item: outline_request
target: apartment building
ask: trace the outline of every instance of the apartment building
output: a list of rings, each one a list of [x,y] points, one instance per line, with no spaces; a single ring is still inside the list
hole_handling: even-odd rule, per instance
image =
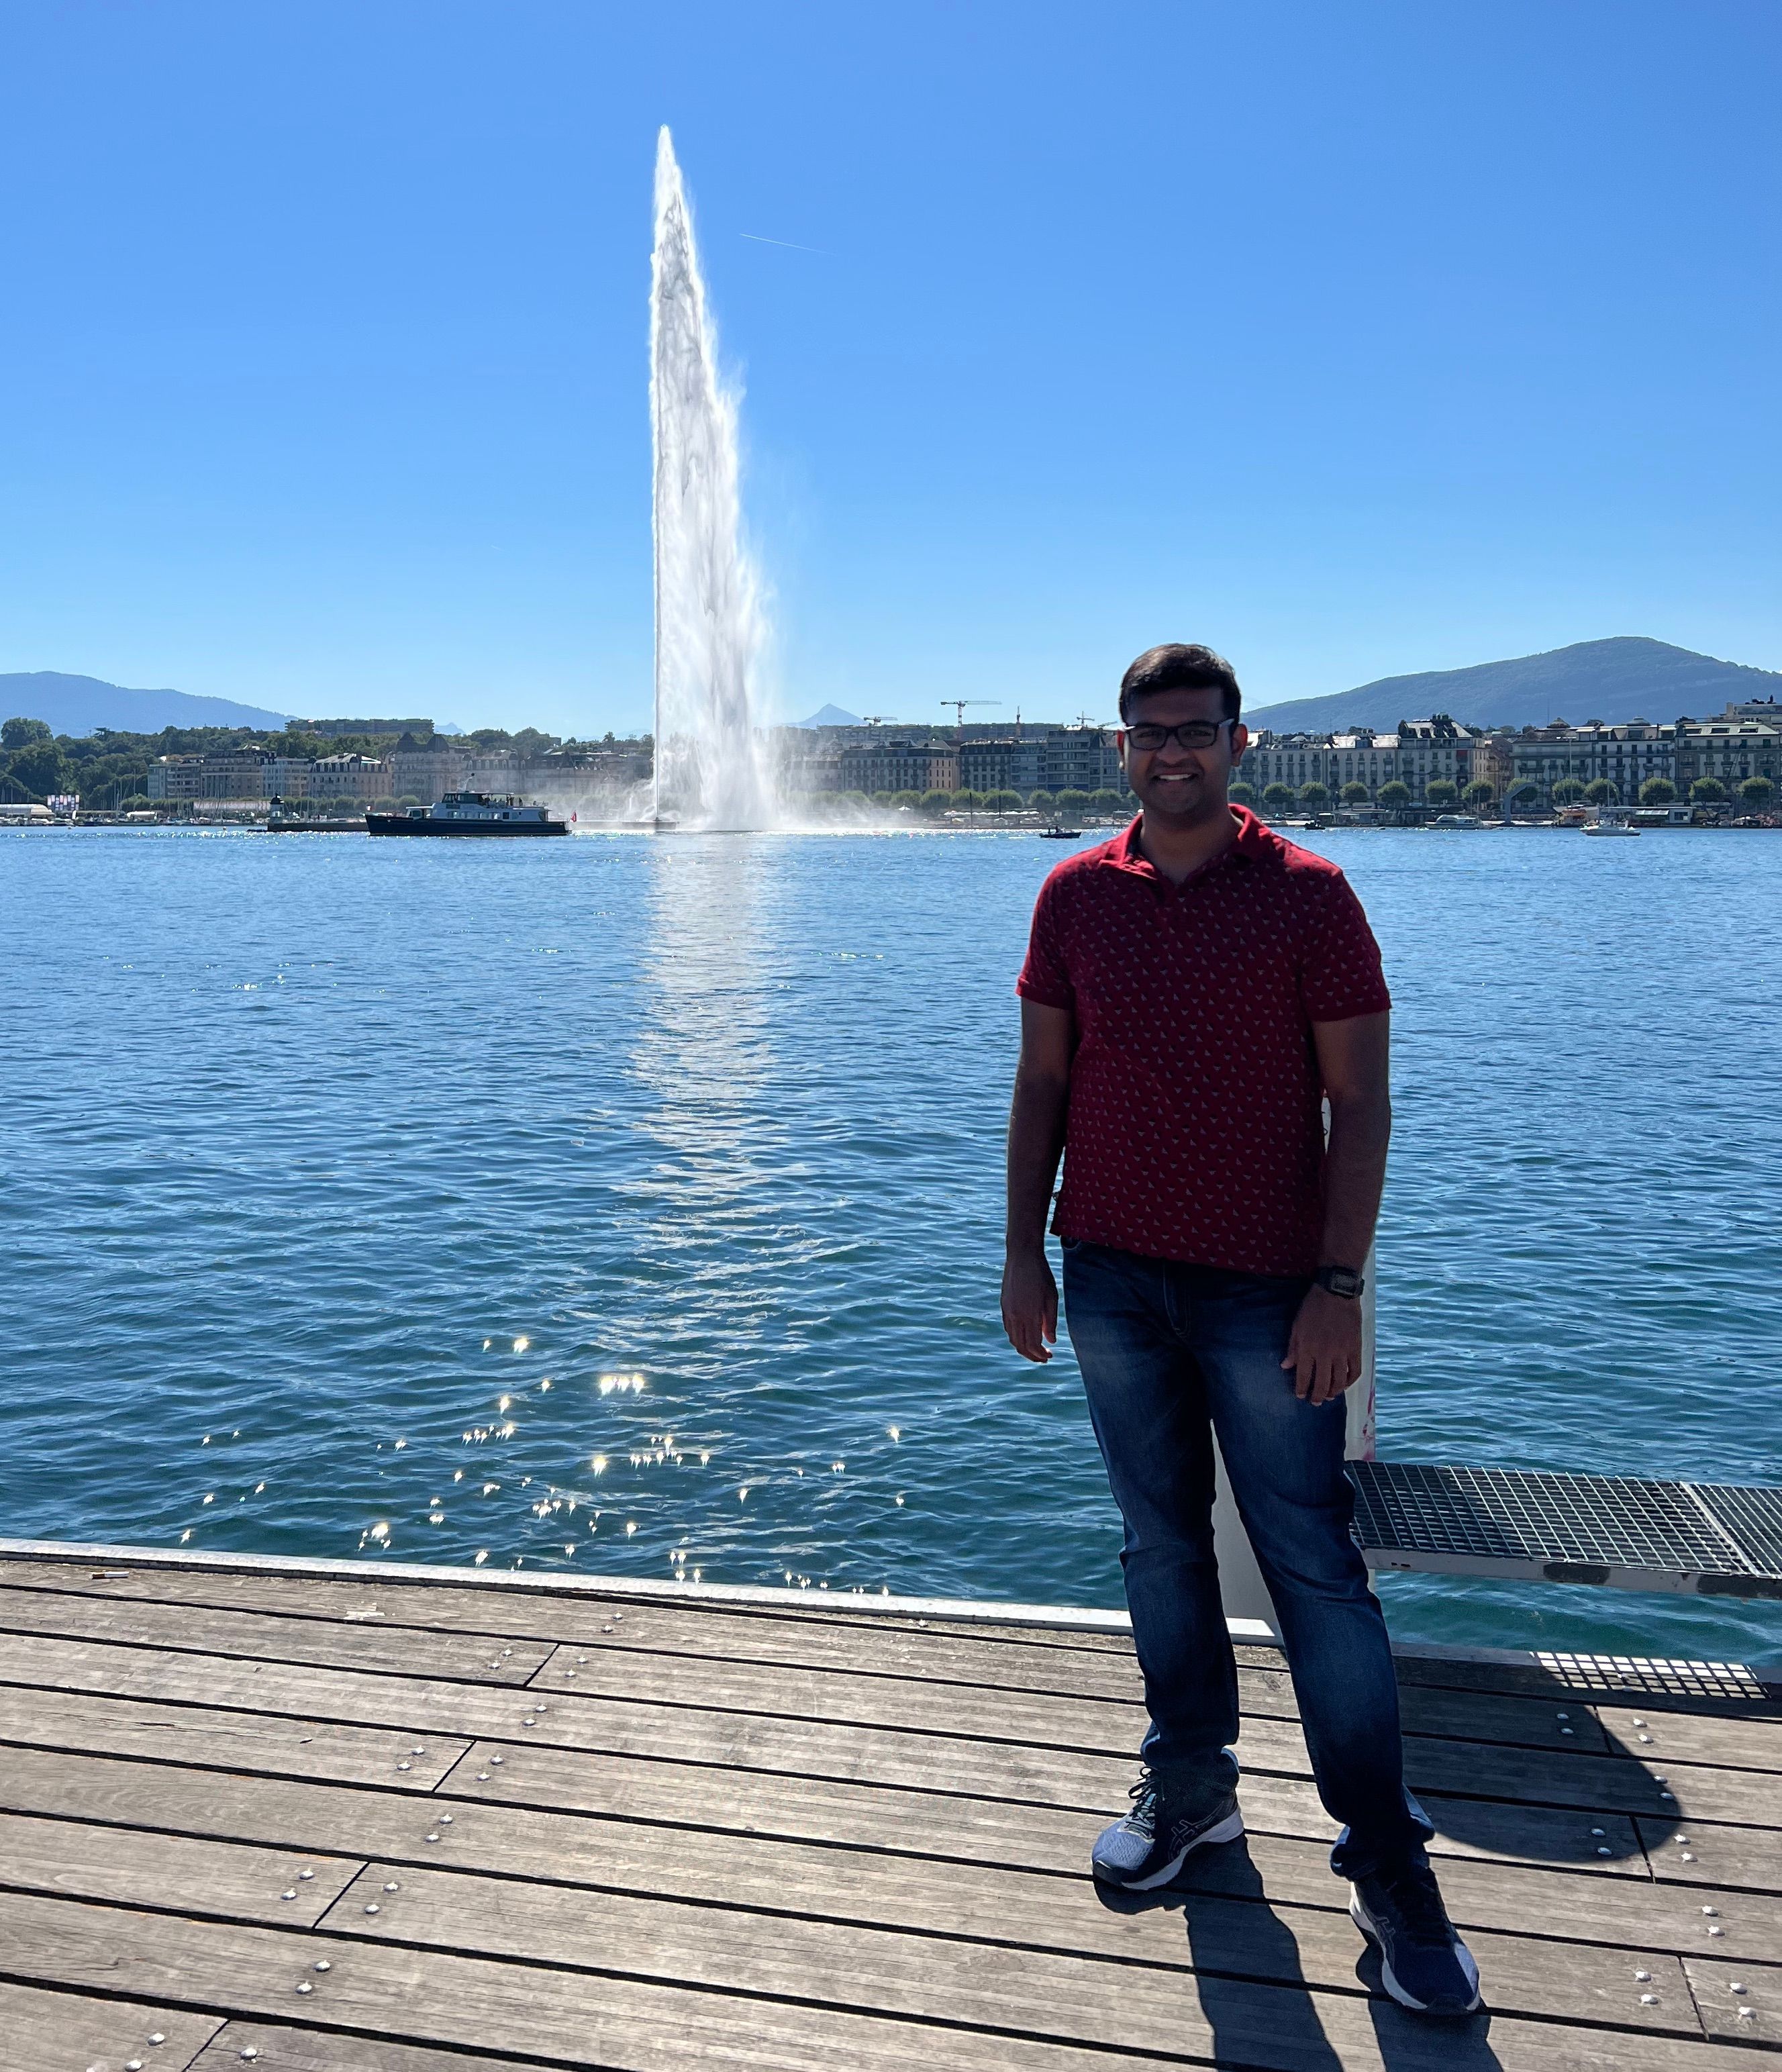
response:
[[[1747,777],[1759,776],[1782,783],[1782,709],[1776,709],[1776,718],[1768,722],[1731,716],[1736,709],[1728,708],[1728,713],[1718,720],[1679,720],[1675,729],[1676,782],[1684,793],[1698,777],[1718,779],[1731,796]]]
[[[960,785],[959,750],[951,743],[895,740],[876,744],[843,746],[835,761],[836,789],[866,793],[959,790]]]
[[[1307,734],[1278,735],[1264,730],[1253,738],[1242,760],[1240,775],[1259,795],[1272,784],[1281,783],[1297,792],[1308,783],[1321,783],[1335,798],[1349,783],[1361,783],[1373,794],[1387,782],[1403,783],[1418,803],[1423,801],[1430,783],[1445,779],[1463,791],[1474,779],[1482,733],[1439,713],[1427,719],[1402,722],[1394,732],[1357,729],[1332,735]]]

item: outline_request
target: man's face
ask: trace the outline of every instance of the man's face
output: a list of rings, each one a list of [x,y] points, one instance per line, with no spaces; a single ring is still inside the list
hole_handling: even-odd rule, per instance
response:
[[[1216,687],[1156,692],[1134,701],[1130,717],[1119,735],[1119,754],[1130,784],[1146,811],[1172,821],[1188,823],[1227,810],[1226,787],[1248,741],[1242,723],[1219,724],[1213,741],[1205,747],[1188,748],[1174,735],[1155,750],[1143,749],[1132,738],[1133,728],[1175,727],[1189,722],[1223,722],[1224,694]]]

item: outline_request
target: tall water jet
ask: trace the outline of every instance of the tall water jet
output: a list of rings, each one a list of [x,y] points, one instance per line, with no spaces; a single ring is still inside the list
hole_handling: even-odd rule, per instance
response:
[[[689,206],[667,128],[660,130],[655,174],[651,337],[655,564],[655,811],[657,821],[730,830],[762,829],[774,820],[774,791],[753,709],[766,634],[760,579],[741,538],[737,398],[719,376],[716,335],[698,264]]]

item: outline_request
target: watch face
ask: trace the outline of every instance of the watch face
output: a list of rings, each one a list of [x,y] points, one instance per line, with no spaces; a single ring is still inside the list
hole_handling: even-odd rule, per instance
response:
[[[1359,1296],[1362,1289],[1363,1278],[1361,1274],[1349,1269],[1332,1268],[1326,1269],[1319,1277],[1329,1292],[1343,1297],[1355,1297]]]

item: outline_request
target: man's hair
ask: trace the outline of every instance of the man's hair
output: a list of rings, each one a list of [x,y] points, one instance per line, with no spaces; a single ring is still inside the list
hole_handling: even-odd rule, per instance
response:
[[[1223,717],[1235,721],[1241,710],[1241,691],[1232,665],[1213,649],[1201,644],[1168,643],[1155,647],[1139,656],[1127,669],[1120,684],[1119,709],[1123,725],[1130,721],[1132,702],[1144,696],[1177,689],[1217,689],[1223,693]]]

